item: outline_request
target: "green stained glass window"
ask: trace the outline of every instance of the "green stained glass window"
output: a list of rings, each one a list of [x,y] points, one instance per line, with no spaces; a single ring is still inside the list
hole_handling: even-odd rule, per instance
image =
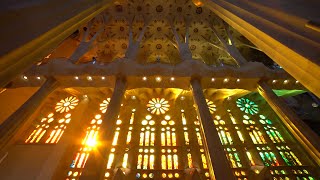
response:
[[[237,107],[239,107],[241,111],[245,112],[245,113],[253,115],[258,113],[259,111],[258,105],[256,104],[252,101],[246,98],[240,98],[236,100]]]

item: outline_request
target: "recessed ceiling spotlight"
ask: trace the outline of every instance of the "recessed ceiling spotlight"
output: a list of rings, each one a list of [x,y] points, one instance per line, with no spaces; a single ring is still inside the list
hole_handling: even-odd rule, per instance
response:
[[[161,82],[162,78],[159,76],[154,79],[158,82]]]
[[[215,80],[215,78],[211,78],[211,82],[214,82]]]
[[[240,81],[240,79],[238,79],[235,81],[239,83]]]
[[[284,80],[284,82],[282,83],[286,84],[290,81],[288,80]]]
[[[173,77],[171,77],[170,80],[173,81],[176,79]]]
[[[23,76],[23,79],[26,80],[29,78],[27,76]]]
[[[277,80],[273,80],[272,82],[273,84],[277,82]]]
[[[134,100],[136,99],[136,96],[132,95],[134,96],[131,96],[131,99]]]
[[[105,80],[105,77],[103,76],[100,78],[103,80]]]
[[[40,80],[41,78],[42,77],[38,76],[37,79]]]
[[[147,77],[145,75],[142,79],[142,80],[146,81],[147,79]]]
[[[186,98],[183,96],[181,96],[180,99],[183,100]]]
[[[77,76],[73,77],[77,80],[80,78]]]
[[[87,80],[92,81],[92,77],[91,76],[87,76]]]
[[[222,81],[225,83],[226,83],[230,80],[227,78],[226,78]]]

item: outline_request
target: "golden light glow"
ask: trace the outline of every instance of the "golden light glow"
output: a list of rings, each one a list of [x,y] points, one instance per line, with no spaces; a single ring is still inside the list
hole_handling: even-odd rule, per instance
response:
[[[102,113],[105,113],[110,102],[110,98],[105,99],[107,100],[103,100],[103,101],[100,105],[100,109]]]
[[[57,103],[55,108],[56,112],[65,113],[63,112],[68,112],[73,109],[78,105],[79,100],[75,97],[73,96],[69,96],[71,97],[68,97],[64,99],[60,100],[61,101]]]
[[[167,101],[163,98],[159,99],[161,98],[153,98],[148,102],[147,107],[150,108],[152,114],[154,114],[158,115],[163,114],[167,111],[168,111],[170,106]]]

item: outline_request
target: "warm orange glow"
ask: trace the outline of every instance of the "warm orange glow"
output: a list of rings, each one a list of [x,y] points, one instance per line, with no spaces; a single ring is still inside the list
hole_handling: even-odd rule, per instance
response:
[[[203,2],[200,1],[202,0],[192,0],[192,1],[195,5],[195,6],[199,7],[203,6]]]

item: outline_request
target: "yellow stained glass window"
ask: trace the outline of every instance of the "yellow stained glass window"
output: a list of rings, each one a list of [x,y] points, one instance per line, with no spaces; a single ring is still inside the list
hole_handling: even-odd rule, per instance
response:
[[[208,167],[206,158],[204,154],[201,154],[201,158],[204,170],[205,169],[209,168]]]
[[[188,166],[189,168],[193,168],[193,166],[192,157],[190,153],[187,154]]]
[[[166,157],[167,156],[163,155],[161,157],[161,165],[162,169],[166,169]]]
[[[114,154],[112,153],[111,152],[108,159],[107,168],[107,169],[111,169],[112,163],[113,165],[114,158]]]
[[[174,154],[173,157],[174,165],[174,169],[178,169],[178,155]]]
[[[118,138],[119,136],[119,131],[116,131],[113,139],[112,145],[117,145]]]
[[[142,167],[142,160],[143,158],[141,154],[138,155],[137,169],[141,169]]]
[[[125,168],[127,168],[128,156],[127,152],[126,154],[125,152],[123,159],[122,167]]]

